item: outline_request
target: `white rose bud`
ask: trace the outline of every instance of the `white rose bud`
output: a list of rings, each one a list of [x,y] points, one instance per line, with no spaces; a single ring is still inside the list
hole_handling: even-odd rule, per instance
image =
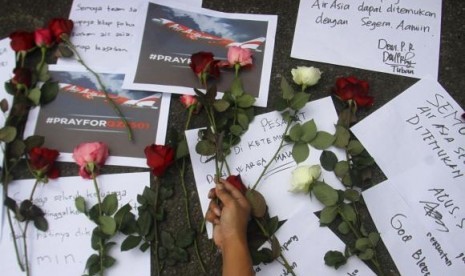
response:
[[[299,193],[308,193],[312,184],[313,184],[316,179],[318,179],[321,173],[321,169],[319,165],[312,166],[300,166],[295,169],[292,173],[291,183],[291,187],[290,192]]]
[[[291,70],[292,75],[293,77],[293,81],[297,84],[303,86],[303,90],[307,87],[314,85],[318,82],[321,77],[322,72],[317,68],[313,67],[298,66],[298,67]]]

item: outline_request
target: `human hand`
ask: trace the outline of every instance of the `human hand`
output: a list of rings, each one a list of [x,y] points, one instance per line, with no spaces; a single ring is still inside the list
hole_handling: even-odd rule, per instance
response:
[[[226,180],[220,179],[215,188],[210,190],[208,197],[212,199],[210,203],[209,208],[206,214],[206,219],[210,222],[214,224],[213,237],[215,243],[219,249],[223,251],[230,243],[241,242],[246,243],[247,241],[246,234],[248,222],[251,210],[251,207],[245,196],[237,189]],[[217,199],[221,200],[219,203]]]

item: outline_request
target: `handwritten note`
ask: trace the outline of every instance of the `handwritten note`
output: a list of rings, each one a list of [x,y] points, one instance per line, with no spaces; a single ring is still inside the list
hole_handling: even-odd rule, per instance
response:
[[[423,79],[415,84],[391,101],[360,122],[351,129],[374,158],[388,178],[406,170],[416,164],[423,163],[445,167],[449,173],[449,178],[465,180],[465,121],[461,117],[463,110],[437,82],[427,79]]]
[[[90,238],[92,231],[95,226],[85,215],[77,211],[74,204],[74,199],[79,195],[84,197],[89,204],[94,205],[97,201],[95,191],[91,180],[84,180],[80,177],[62,177],[56,180],[50,180],[48,184],[39,188],[34,197],[34,202],[44,210],[49,224],[49,230],[45,232],[38,231],[33,227],[28,228],[28,248],[30,264],[32,275],[64,275],[82,275],[87,258],[94,252],[91,248]],[[139,173],[102,175],[97,178],[101,189],[102,196],[111,193],[116,193],[120,204],[129,203],[134,209],[137,204],[136,198],[138,193],[142,192],[144,187],[150,185],[150,173]],[[137,250],[126,252],[120,252],[119,247],[122,241],[117,239],[117,244],[109,254],[116,258],[117,262],[108,272],[112,275],[150,275],[150,253]],[[5,224],[3,237],[0,244],[0,250],[2,254],[0,261],[0,266],[5,275],[25,275],[19,270],[12,245],[12,238],[10,234],[8,224]],[[10,197],[17,200],[28,198],[34,183],[34,180],[20,180],[10,184]]]
[[[412,0],[301,0],[299,10],[291,55],[292,57],[395,74],[419,78],[426,75],[438,76],[440,34],[442,1],[434,0],[417,1]]]
[[[344,253],[345,245],[328,227],[320,227],[318,218],[311,212],[305,209],[299,211],[282,226],[275,235],[281,243],[281,249],[284,255],[296,274],[297,275],[349,275],[354,276],[371,275],[375,275],[362,261],[354,257],[349,259],[347,263],[336,270],[324,264],[324,256],[327,251],[332,250],[338,250]],[[279,276],[292,275],[282,265],[275,261],[269,264],[262,264],[253,268],[257,275],[274,275]]]
[[[229,167],[233,175],[240,174],[245,184],[252,187],[266,165],[271,159],[278,148],[286,125],[279,112],[270,112],[255,117],[248,130],[241,138],[241,142],[232,148],[232,152],[227,158]],[[300,209],[304,209],[316,211],[324,207],[318,200],[309,198],[306,194],[296,194],[289,192],[290,186],[291,172],[296,166],[291,154],[292,146],[285,146],[277,156],[257,188],[266,198],[271,216],[277,216],[281,219],[289,218]],[[186,134],[197,188],[203,213],[207,212],[209,200],[207,196],[209,190],[214,187],[214,178],[215,170],[213,161],[207,162],[208,158],[200,156],[195,150],[199,130],[188,130]],[[337,114],[330,96],[308,103],[297,116],[303,122],[314,119],[318,129],[334,133],[334,124],[337,120]],[[312,148],[308,159],[300,164],[319,164],[320,150]],[[332,172],[323,171],[322,179],[331,185],[341,185]],[[343,152],[334,149],[340,160],[344,158]],[[210,223],[206,227],[210,238],[212,234]],[[227,175],[225,168],[222,175]]]
[[[373,219],[384,242],[402,275],[462,275],[465,270],[465,240],[463,239],[465,222],[465,190],[462,186],[463,180],[451,179],[447,170],[442,167],[435,167],[425,164],[421,164],[378,185],[364,192],[363,196]]]

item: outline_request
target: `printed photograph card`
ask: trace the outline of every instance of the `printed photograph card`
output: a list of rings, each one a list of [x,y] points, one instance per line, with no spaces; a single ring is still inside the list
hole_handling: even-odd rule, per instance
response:
[[[439,66],[442,0],[425,0],[421,1],[409,0],[300,0],[300,3],[292,48],[291,57],[308,60],[364,69],[417,78],[430,75],[437,79]]]
[[[90,207],[97,203],[97,197],[92,180],[86,180],[79,176],[72,177],[61,177],[57,179],[50,179],[48,183],[44,185],[40,184],[35,191],[33,202],[43,210],[48,223],[48,230],[43,232],[30,225],[27,230],[27,242],[30,273],[35,276],[60,275],[82,275],[85,270],[86,262],[91,255],[97,253],[91,247],[91,234],[96,225],[85,214],[78,211],[75,206],[75,197],[82,196]],[[115,192],[119,204],[118,208],[126,204],[130,204],[133,213],[137,211],[137,197],[145,188],[150,186],[150,173],[146,172],[136,173],[101,175],[97,177],[102,197]],[[117,243],[110,249],[109,255],[116,259],[114,266],[109,269],[106,274],[119,276],[126,275],[150,275],[150,250],[143,252],[139,250],[121,251],[119,249],[125,237],[122,234],[111,240]],[[13,240],[9,224],[5,222],[3,236],[0,242],[0,251],[3,255],[0,259],[0,266],[2,270],[2,275],[17,276],[26,275],[19,268],[14,251]],[[18,202],[29,197],[35,182],[34,178],[27,180],[18,180],[10,183],[9,193],[10,197]],[[16,235],[23,232],[16,219],[12,219]],[[17,238],[20,253],[23,257],[23,242],[22,238]]]
[[[58,161],[73,162],[72,155],[73,149],[79,144],[85,142],[102,141],[108,145],[111,154],[106,164],[140,167],[147,167],[143,148],[153,143],[164,144],[166,135],[170,98],[169,94],[143,91],[125,90],[121,88],[124,76],[122,73],[99,73],[100,77],[106,88],[110,97],[117,105],[132,128],[133,136],[133,141],[129,140],[128,134],[122,120],[116,113],[111,104],[107,101],[103,92],[99,90],[98,82],[91,73],[74,68],[59,66],[50,66],[50,72],[52,79],[58,81],[60,88],[57,98],[52,102],[44,106],[33,108],[30,113],[26,127],[25,136],[40,135],[46,137],[44,146],[56,149],[61,152]]]
[[[136,35],[139,39],[135,45],[139,50],[138,55],[134,57],[124,80],[124,88],[141,90],[160,91],[181,94],[194,94],[193,88],[203,88],[198,79],[189,66],[191,55],[198,52],[212,52],[217,60],[227,60],[228,47],[235,46],[251,49],[253,56],[253,67],[241,70],[240,76],[244,86],[244,90],[257,98],[255,105],[264,107],[267,103],[275,36],[277,20],[277,16],[273,15],[243,14],[228,14],[184,5],[172,1],[158,0],[148,2],[144,11],[144,28]],[[234,68],[221,69],[221,76],[217,83],[218,91],[223,92],[229,89],[234,77]]]

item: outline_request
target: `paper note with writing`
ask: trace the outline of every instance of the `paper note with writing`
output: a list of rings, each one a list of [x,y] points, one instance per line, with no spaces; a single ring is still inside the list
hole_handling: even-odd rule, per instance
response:
[[[249,126],[249,130],[241,137],[241,142],[232,148],[231,154],[226,158],[232,175],[240,174],[244,183],[248,186],[253,186],[266,165],[272,158],[274,154],[278,149],[286,124],[279,112],[272,112],[256,116]],[[289,192],[290,187],[291,173],[296,166],[291,154],[292,146],[288,145],[284,147],[275,159],[257,188],[265,197],[268,205],[270,215],[285,219],[290,217],[301,208],[315,211],[320,210],[324,207],[317,199],[312,199],[306,194]],[[207,162],[208,157],[203,157],[196,153],[195,148],[198,139],[198,130],[188,130],[186,134],[194,175],[203,213],[207,212],[209,201],[207,195],[209,190],[214,187],[214,180],[215,169],[213,161]],[[301,122],[314,119],[318,130],[335,133],[334,125],[337,121],[337,114],[330,96],[309,103],[299,112],[298,117]],[[323,170],[321,178],[334,187],[341,188],[340,183],[335,177],[333,172],[327,172]],[[309,165],[319,164],[320,151],[311,147],[309,159],[298,165],[311,164]],[[337,154],[341,161],[344,157],[344,153],[336,149],[331,149]],[[210,237],[212,233],[210,224],[207,224],[207,230]],[[223,175],[229,175],[224,168]]]
[[[459,180],[449,178],[447,170],[441,167],[433,168],[425,164],[421,164],[378,185],[364,192],[363,196],[372,217],[385,244],[402,275],[462,275],[465,270],[465,241],[463,241],[465,216],[465,192]]]
[[[422,1],[406,0],[301,0],[299,9],[291,55],[292,57],[383,72],[419,78],[423,76],[429,75],[438,76],[442,0],[426,0]]]
[[[125,78],[124,88],[183,94],[194,94],[192,87],[203,88],[197,76],[192,71],[189,65],[191,55],[201,51],[213,53],[216,60],[226,60],[229,47],[235,46],[250,49],[253,54],[253,66],[241,71],[241,77],[245,90],[250,92],[256,99],[255,106],[266,106],[267,102],[276,28],[277,16],[269,15],[225,13],[189,6],[166,0],[155,0],[147,3],[144,7],[144,27],[139,29],[134,47],[140,50],[137,55],[131,60],[131,64]],[[223,92],[229,89],[235,75],[233,68],[225,68],[221,72],[221,78],[217,83],[218,91]]]
[[[143,167],[147,167],[144,149],[147,145],[154,143],[164,144],[166,135],[170,98],[170,94],[120,89],[125,75],[121,73],[99,73],[100,78],[104,84],[110,96],[124,115],[131,127],[133,135],[133,141],[129,140],[126,128],[121,120],[105,97],[104,93],[100,91],[96,78],[88,72],[69,67],[59,66],[50,66],[50,73],[53,79],[61,84],[57,98],[51,103],[31,110],[25,131],[26,135],[39,135],[47,137],[44,145],[60,151],[59,161],[73,162],[72,153],[75,147],[82,142],[95,141],[101,141],[107,143],[111,154],[106,164]],[[59,132],[61,135],[52,135]]]
[[[353,132],[362,143],[388,178],[406,170],[416,164],[421,163],[445,167],[449,172],[449,178],[456,178],[465,181],[465,120],[460,117],[464,111],[437,82],[429,79],[422,79],[375,112],[351,128]]]
[[[349,258],[347,263],[336,270],[332,267],[326,266],[324,262],[324,256],[327,251],[332,250],[345,251],[345,245],[328,227],[320,227],[319,220],[313,213],[308,210],[302,209],[284,223],[277,232],[276,236],[280,243],[283,254],[289,263],[296,275],[346,275],[355,276],[376,275],[361,261],[355,257]],[[269,275],[278,276],[291,275],[281,264],[276,261],[269,264],[263,264],[254,267],[256,274],[268,276]]]
[[[60,177],[59,179],[51,180],[46,185],[38,187],[33,201],[45,211],[45,216],[49,224],[49,231],[41,232],[30,226],[28,230],[28,252],[31,274],[36,276],[43,275],[81,275],[85,268],[87,258],[95,252],[91,247],[91,234],[96,225],[83,214],[78,212],[75,207],[74,201],[77,196],[83,196],[90,206],[97,203],[96,194],[91,180],[85,180],[80,177]],[[129,203],[133,208],[137,207],[137,194],[141,193],[146,186],[150,186],[150,175],[146,172],[141,173],[99,175],[98,180],[102,196],[112,193],[116,193],[120,204]],[[117,260],[114,266],[107,271],[111,275],[150,275],[150,251],[144,253],[139,250],[133,250],[122,253],[119,249],[123,238],[116,241],[117,245],[110,251],[110,255]],[[0,250],[2,254],[0,261],[0,266],[4,275],[25,275],[20,270],[16,261],[8,224],[4,224],[4,234],[0,244]],[[35,180],[21,180],[10,183],[9,196],[16,200],[22,200],[29,197]],[[18,239],[22,253],[22,239]]]

